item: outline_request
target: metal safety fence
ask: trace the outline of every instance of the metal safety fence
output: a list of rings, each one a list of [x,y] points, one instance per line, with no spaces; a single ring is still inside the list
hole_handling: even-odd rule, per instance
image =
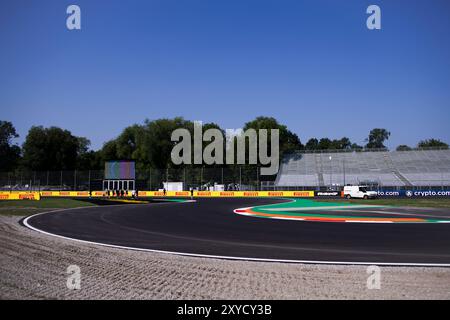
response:
[[[185,190],[193,189],[196,190],[213,190],[219,186],[226,191],[253,191],[260,190],[262,185],[266,185],[267,181],[260,182],[259,168],[255,166],[234,166],[221,168],[201,167],[168,168],[164,169],[149,168],[144,170],[136,170],[135,174],[136,188],[140,190],[145,190],[154,191],[162,189],[164,182],[182,182]],[[0,191],[74,191],[103,190],[104,170],[61,170],[59,171],[30,171],[0,172]]]
[[[222,167],[224,168],[198,167],[170,168],[162,169],[149,168],[144,170],[135,170],[135,187],[139,190],[157,191],[164,187],[163,182],[182,182],[184,190],[215,191],[219,190],[230,191],[258,191],[325,190],[341,190],[350,179],[345,177],[345,173],[333,172],[332,176],[323,175],[324,184],[320,184],[320,175],[314,175],[317,185],[310,184],[294,183],[287,185],[277,185],[276,176],[260,176],[260,168],[253,166],[244,166]],[[103,170],[61,170],[59,171],[30,171],[0,172],[0,191],[77,191],[104,190],[103,182],[105,178]],[[414,185],[385,185],[373,175],[372,180],[364,176],[354,178],[355,183],[368,186],[373,190],[420,190],[425,189],[450,190],[450,182],[447,178],[432,180],[414,181]]]

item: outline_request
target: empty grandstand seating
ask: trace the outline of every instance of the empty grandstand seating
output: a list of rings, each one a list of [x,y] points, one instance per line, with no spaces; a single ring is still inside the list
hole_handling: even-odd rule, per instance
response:
[[[275,182],[276,187],[315,187],[342,186],[348,184],[372,184],[384,187],[435,187],[450,186],[450,150],[414,150],[410,151],[390,151],[338,152],[308,153],[302,152],[289,155],[283,159],[280,170]]]

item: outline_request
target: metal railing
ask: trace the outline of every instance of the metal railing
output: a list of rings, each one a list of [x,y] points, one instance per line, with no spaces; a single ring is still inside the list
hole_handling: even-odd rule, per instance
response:
[[[311,149],[297,150],[290,153],[292,154],[315,153],[341,153],[346,152],[344,153],[359,152],[399,152],[418,151],[422,151],[445,150],[449,150],[449,147],[415,147],[408,150],[397,151],[395,150],[390,150],[387,148],[358,148],[336,149]]]
[[[259,168],[255,166],[243,166],[223,167],[222,168],[200,167],[168,168],[164,169],[151,168],[143,170],[135,170],[136,189],[154,191],[163,188],[163,182],[183,182],[184,186],[187,190],[191,188],[198,190],[209,190],[216,185],[223,185],[223,190],[259,190],[261,185],[259,173]],[[60,171],[32,171],[0,172],[0,191],[66,191],[75,190],[79,191],[90,190],[103,190],[104,170],[87,170],[83,171],[75,170],[62,170]]]

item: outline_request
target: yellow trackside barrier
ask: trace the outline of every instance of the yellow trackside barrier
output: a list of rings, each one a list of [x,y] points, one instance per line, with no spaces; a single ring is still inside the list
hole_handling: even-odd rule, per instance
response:
[[[194,192],[194,196],[201,197],[314,197],[314,191],[198,191]]]
[[[0,192],[0,200],[40,200],[40,196],[39,192],[31,192],[17,191],[14,191],[10,192]]]
[[[272,197],[314,197],[314,191],[193,191],[193,197]],[[87,191],[52,191],[30,192],[14,191],[12,192],[0,192],[0,200],[19,200],[23,199],[40,200],[40,197],[68,197],[72,198],[105,197],[106,193],[103,191],[92,191],[91,194]],[[139,197],[191,197],[191,191],[167,191],[165,195],[163,191],[139,191]],[[131,192],[126,196],[131,197]],[[111,191],[110,197],[114,197]]]
[[[90,197],[88,196],[95,197],[104,197],[105,195],[106,194],[102,191],[92,191],[90,196],[89,191],[41,191],[41,196],[44,197]]]
[[[193,196],[196,197],[314,197],[314,191],[194,191]],[[190,191],[167,191],[164,196],[164,192],[158,191],[139,191],[139,196],[142,197],[187,197],[191,196]]]

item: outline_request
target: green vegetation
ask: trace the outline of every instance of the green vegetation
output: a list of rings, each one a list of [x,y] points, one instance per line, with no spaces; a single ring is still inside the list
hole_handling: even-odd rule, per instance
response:
[[[101,150],[89,150],[90,142],[87,138],[75,136],[69,131],[62,128],[35,126],[31,127],[22,146],[12,143],[18,136],[13,124],[7,121],[0,121],[0,167],[2,171],[28,171],[81,170],[101,170],[106,160],[128,159],[135,160],[137,169],[147,172],[151,168],[162,168],[173,167],[169,157],[174,144],[171,140],[171,134],[175,129],[184,128],[190,131],[192,136],[194,122],[180,117],[169,119],[146,120],[141,124],[136,124],[126,127],[118,137],[105,142]],[[385,148],[384,142],[389,139],[390,133],[387,129],[381,128],[372,129],[365,140],[367,144],[363,146],[354,143],[347,137],[336,139],[312,137],[304,145],[297,134],[289,130],[287,126],[272,117],[260,116],[243,124],[243,129],[279,129],[280,137],[280,156],[298,150],[359,150],[375,148]],[[431,138],[419,142],[418,147],[435,147],[448,148],[448,144],[436,139]],[[212,128],[218,129],[225,135],[225,130],[215,123],[203,123],[203,131]],[[412,149],[405,145],[400,145],[398,150],[407,150]]]
[[[46,198],[39,201],[17,200],[10,200],[0,201],[0,215],[12,215],[25,216],[41,212],[49,211],[53,209],[60,209],[82,207],[94,206],[94,204],[87,202],[72,199],[56,198]]]
[[[387,148],[384,144],[384,142],[390,138],[391,133],[385,129],[381,128],[374,128],[376,129],[371,130],[369,134],[369,137],[365,140],[367,141],[366,148],[370,149],[373,148]]]
[[[421,141],[418,143],[418,147],[421,148],[437,147],[445,149],[449,149],[449,145],[447,143],[443,142],[438,139],[432,139],[434,138],[430,139],[429,139]]]
[[[407,145],[399,145],[396,149],[396,151],[410,151],[413,149]]]
[[[0,121],[0,168],[2,168],[2,171],[9,171],[14,169],[19,161],[21,151],[19,146],[13,144],[12,140],[19,137],[12,123],[7,121]]]
[[[88,151],[90,141],[83,137],[77,137],[72,135],[70,131],[55,127],[45,128],[41,126],[33,126],[29,131],[22,148],[23,155],[22,164],[27,168],[33,170],[69,170],[74,169],[79,165],[79,161],[83,155]]]
[[[378,205],[400,206],[421,207],[447,208],[450,208],[450,199],[444,199],[428,198],[424,199],[408,198],[404,198],[400,199],[383,199],[361,200],[357,199],[345,200],[341,200],[341,203],[355,204]],[[336,202],[336,199],[329,199],[331,200],[325,199],[327,200],[316,200],[322,202]]]

